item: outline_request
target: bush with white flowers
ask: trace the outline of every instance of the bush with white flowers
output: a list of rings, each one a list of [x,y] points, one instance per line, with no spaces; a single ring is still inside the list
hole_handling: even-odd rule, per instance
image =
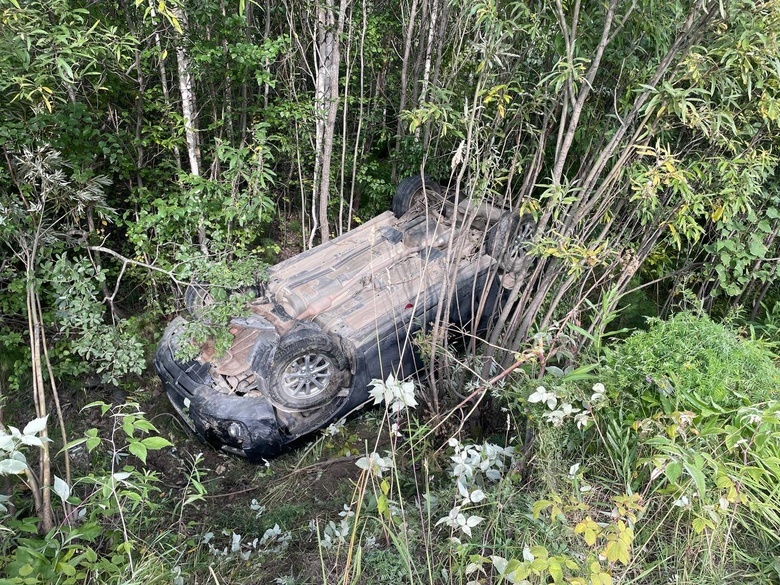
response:
[[[347,544],[352,528],[352,524],[355,514],[350,505],[344,504],[343,509],[338,515],[342,518],[338,523],[332,520],[328,521],[320,535],[319,541],[322,548],[327,549],[331,549],[337,545],[343,545]],[[319,532],[317,523],[313,518],[309,523],[309,531],[315,534]]]
[[[381,478],[383,474],[393,468],[393,462],[391,456],[382,457],[376,452],[369,453],[369,455],[362,457],[356,461],[356,466],[366,471],[372,476]]]
[[[417,406],[414,383],[410,381],[403,382],[397,379],[391,374],[386,381],[375,379],[371,381],[369,394],[375,405],[385,402],[388,413],[396,414],[408,408],[413,408]],[[393,467],[393,462],[391,454],[383,457],[376,452],[371,452],[357,460],[356,465],[367,472],[373,477],[381,478],[385,472],[390,471]],[[391,436],[397,436],[399,427],[397,421],[391,425]]]
[[[485,520],[483,517],[469,513],[465,511],[487,499],[481,488],[486,480],[497,481],[501,479],[505,470],[511,463],[514,451],[512,447],[503,447],[488,442],[481,445],[463,445],[456,438],[451,438],[448,443],[455,451],[451,458],[452,462],[451,475],[454,479],[459,496],[459,502],[449,511],[448,515],[439,519],[435,525],[446,525],[469,536],[473,535],[471,530]]]
[[[267,529],[262,536],[253,538],[244,536],[232,530],[222,530],[221,535],[229,538],[229,542],[223,546],[219,546],[214,532],[208,532],[202,536],[202,543],[206,545],[213,556],[222,557],[238,557],[246,561],[254,554],[277,554],[283,552],[291,542],[291,533],[287,531],[282,531],[279,525],[275,524],[272,528]],[[260,518],[265,511],[265,507],[260,505],[254,498],[250,505],[250,509],[254,512],[255,518]]]
[[[542,414],[542,419],[556,427],[560,427],[572,417],[578,429],[586,429],[590,424],[592,419],[591,415],[594,409],[598,408],[605,401],[606,391],[604,384],[598,383],[593,385],[590,400],[584,399],[581,402],[582,409],[561,399],[554,390],[549,390],[543,386],[538,386],[535,391],[528,396],[527,400],[528,404],[539,404],[547,407],[547,411]]]
[[[417,406],[414,383],[410,381],[405,382],[398,380],[391,373],[385,382],[376,378],[370,382],[369,396],[374,400],[373,404],[377,405],[384,402],[391,413],[396,413],[408,408],[413,408]]]

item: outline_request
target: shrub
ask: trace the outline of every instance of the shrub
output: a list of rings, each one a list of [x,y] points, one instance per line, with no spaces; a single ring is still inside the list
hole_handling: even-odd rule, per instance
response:
[[[528,516],[528,503],[516,497],[500,503],[501,519],[488,517],[485,526],[503,522],[502,531],[523,535],[524,553],[494,546],[489,557],[495,574],[536,583],[545,581],[547,573],[555,582],[588,583],[732,582],[739,576],[752,583],[775,583],[780,574],[774,561],[779,550],[776,535],[780,527],[777,487],[780,483],[779,402],[775,397],[780,376],[768,348],[704,317],[683,313],[667,321],[651,320],[649,329],[607,349],[598,367],[580,366],[576,373],[549,368],[540,380],[517,380],[507,392],[508,408],[532,430],[527,495],[534,499],[532,522]],[[607,566],[589,559],[608,560]]]
[[[665,403],[665,411],[691,408],[687,401],[703,400],[726,408],[763,401],[777,395],[780,373],[774,364],[771,353],[757,341],[741,337],[734,331],[705,317],[683,312],[666,321],[652,318],[649,330],[635,333],[624,342],[607,351],[607,385],[611,390],[641,397],[645,401]]]

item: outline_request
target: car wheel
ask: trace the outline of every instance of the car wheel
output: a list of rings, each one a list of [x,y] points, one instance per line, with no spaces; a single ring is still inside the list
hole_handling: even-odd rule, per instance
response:
[[[193,282],[185,289],[185,306],[188,312],[196,319],[202,319],[207,307],[215,302],[213,297],[210,292],[208,283],[199,282]]]
[[[332,401],[340,391],[349,381],[349,373],[346,360],[339,349],[323,334],[310,331],[300,332],[294,331],[280,341],[274,355],[267,390],[270,399],[278,407],[295,411],[307,410],[320,407]],[[296,333],[306,333],[301,336]]]
[[[527,214],[521,217],[515,212],[506,212],[498,221],[489,232],[486,249],[488,254],[497,260],[501,268],[507,272],[514,272],[520,269],[530,240],[534,233],[536,225],[531,215]]]
[[[185,306],[188,312],[196,319],[203,320],[206,313],[206,308],[216,302],[210,291],[210,284],[206,282],[193,282],[185,289]],[[228,294],[236,294],[249,295],[256,298],[263,294],[263,290],[262,286],[246,286],[233,289]]]
[[[439,184],[430,178],[419,175],[415,175],[404,179],[399,183],[393,200],[392,209],[396,217],[400,218],[416,205],[423,209],[427,206],[438,205],[441,201],[441,194],[442,190]]]

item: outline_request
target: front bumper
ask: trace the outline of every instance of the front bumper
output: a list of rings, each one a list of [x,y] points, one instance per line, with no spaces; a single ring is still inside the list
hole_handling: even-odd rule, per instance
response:
[[[207,443],[231,453],[243,456],[253,461],[278,455],[290,439],[281,434],[273,406],[263,396],[244,396],[230,395],[216,391],[210,374],[211,364],[192,360],[181,362],[176,357],[180,337],[186,324],[183,318],[177,317],[168,326],[160,342],[153,361],[170,401],[185,422]]]

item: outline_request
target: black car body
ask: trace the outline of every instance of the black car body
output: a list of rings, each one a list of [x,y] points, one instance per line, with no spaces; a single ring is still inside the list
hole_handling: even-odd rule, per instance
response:
[[[346,415],[369,399],[368,386],[373,379],[406,378],[422,367],[413,337],[438,318],[466,327],[483,314],[483,322],[502,299],[499,251],[506,256],[505,266],[511,265],[512,242],[527,238],[530,220],[487,206],[485,213],[469,214],[469,204],[455,206],[434,182],[415,176],[400,183],[392,212],[386,212],[343,235],[271,267],[261,295],[249,304],[250,316],[230,321],[233,345],[225,355],[216,359],[206,348],[194,359],[185,362],[176,358],[187,320],[179,316],[168,326],[153,360],[172,404],[193,430],[208,443],[255,461],[279,454],[289,443]],[[449,310],[447,315],[438,315],[440,303]]]

